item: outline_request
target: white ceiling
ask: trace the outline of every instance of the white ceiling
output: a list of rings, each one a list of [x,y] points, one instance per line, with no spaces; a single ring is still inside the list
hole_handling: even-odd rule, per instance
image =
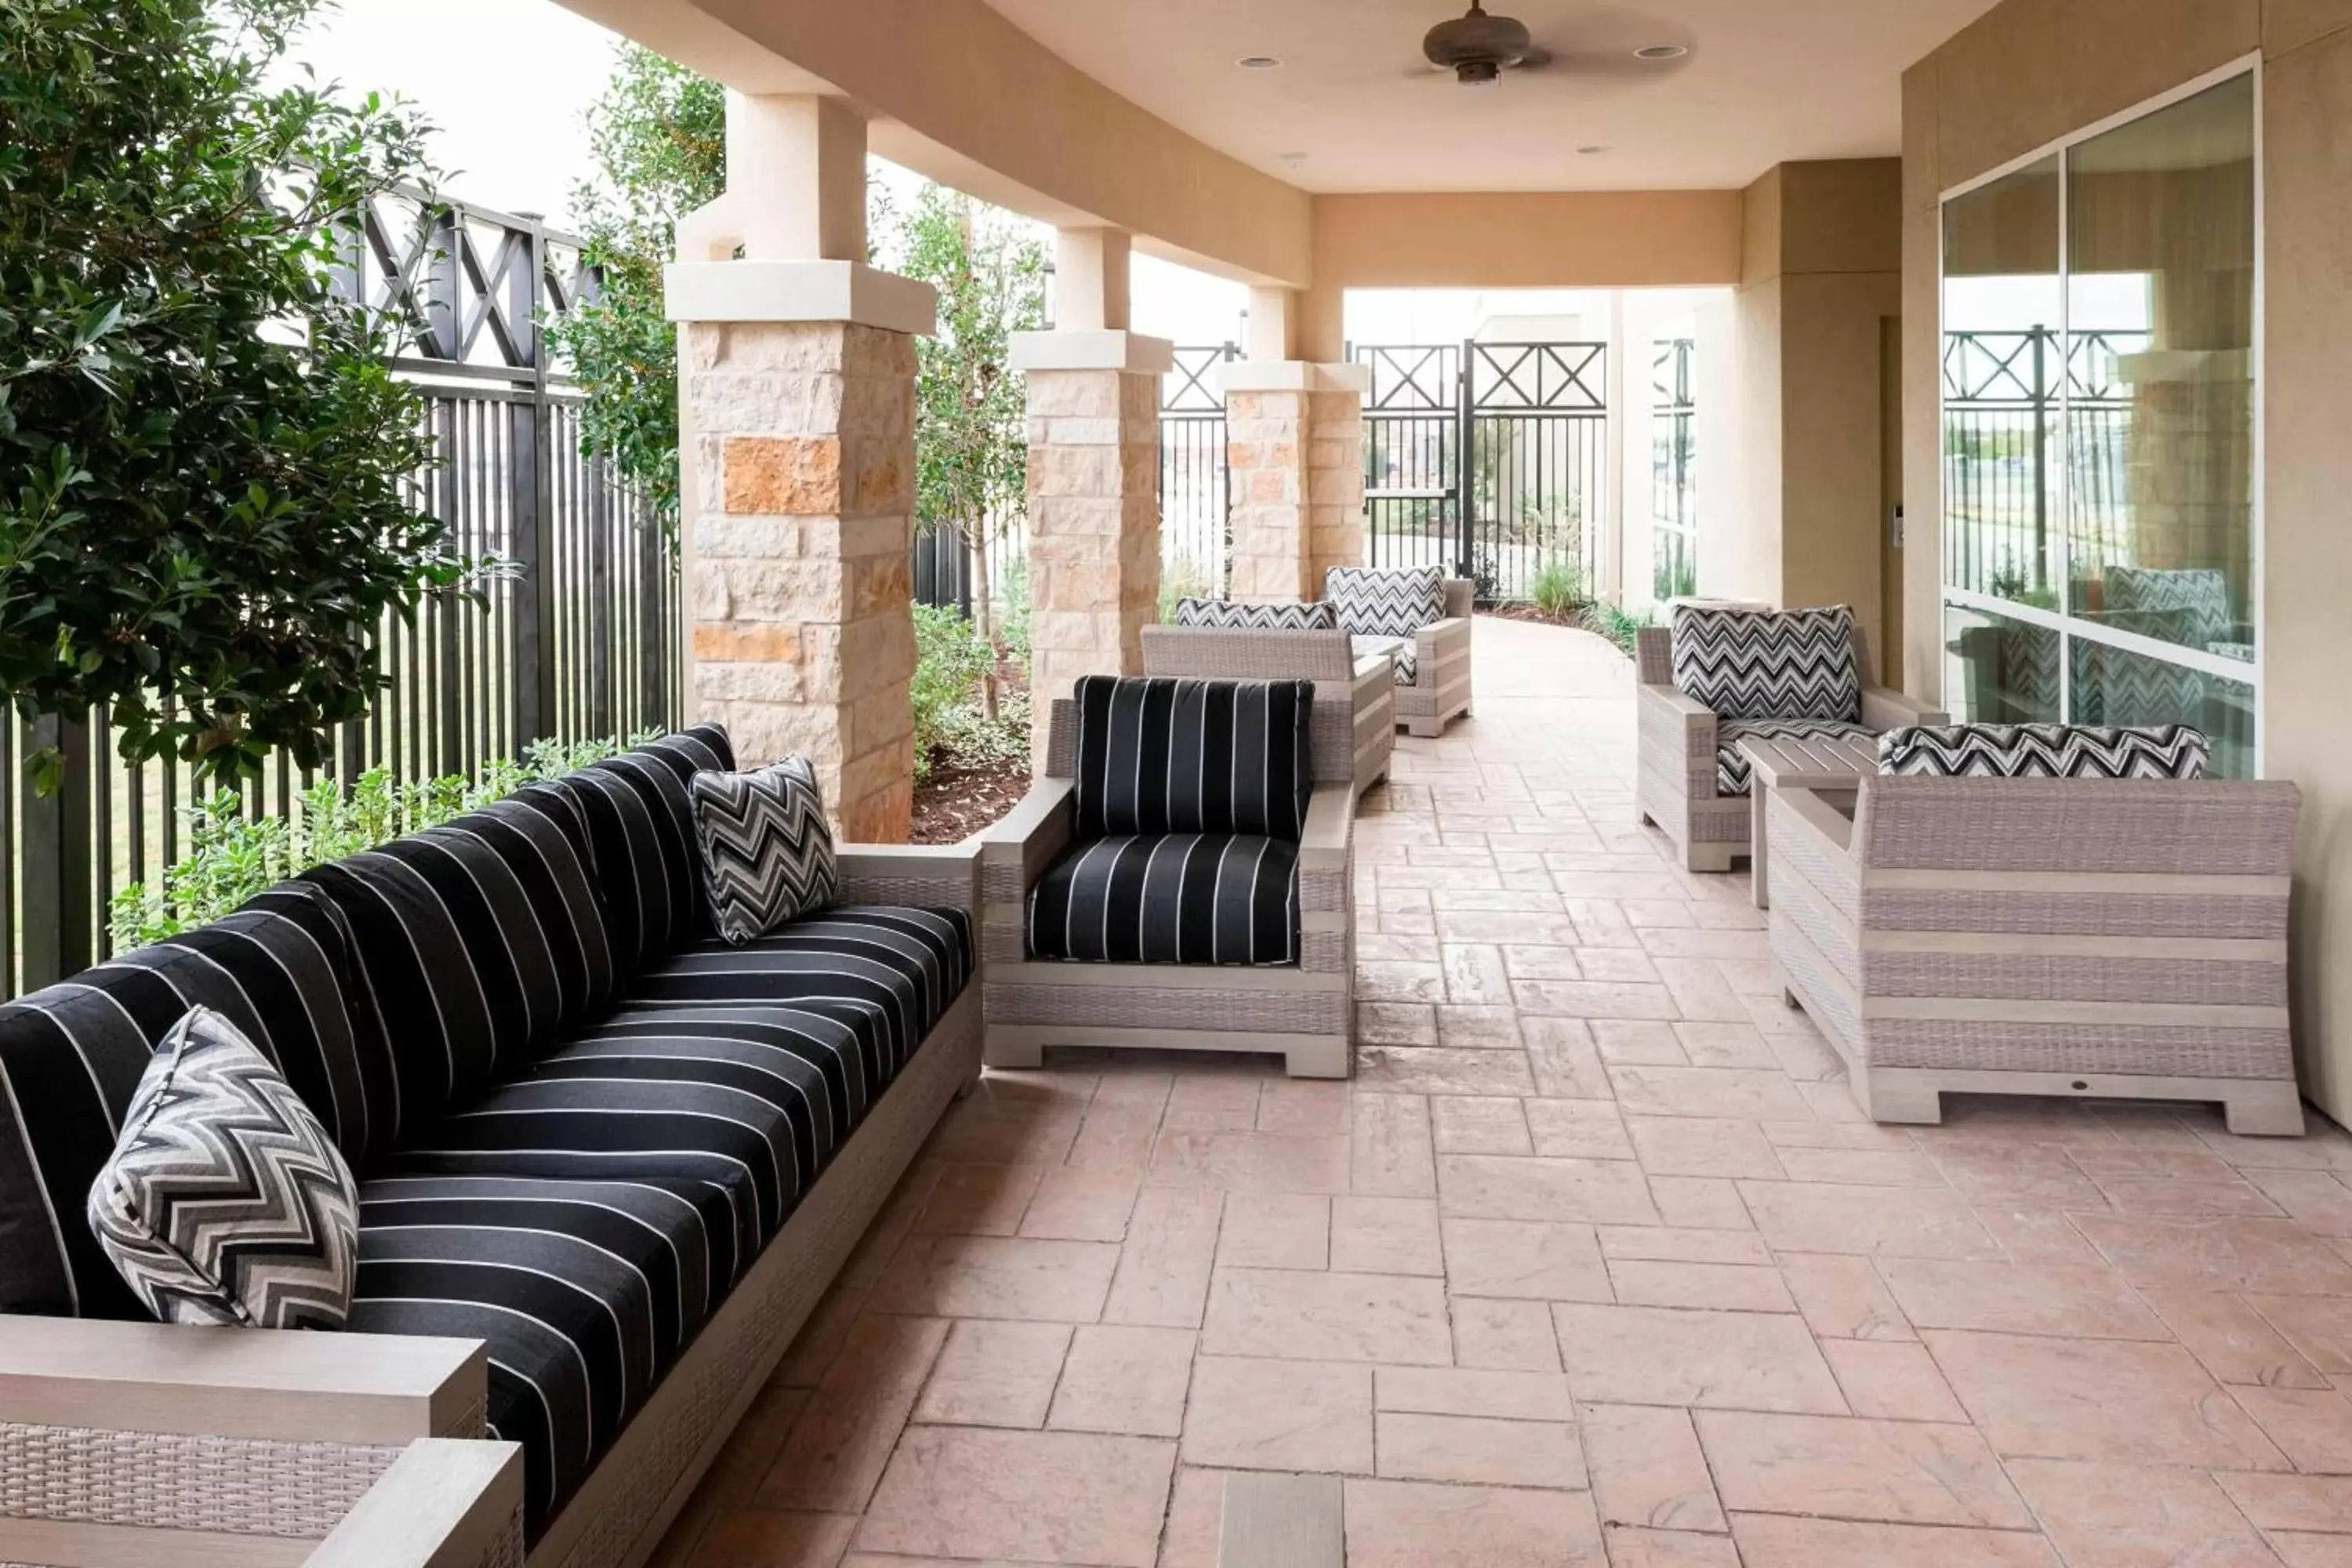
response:
[[[1654,0],[1638,8],[1568,0],[1489,0],[1489,9],[1518,16],[1561,61],[1542,73],[1507,73],[1495,88],[1467,89],[1422,65],[1421,37],[1468,0],[988,0],[993,8],[1073,66],[1213,147],[1313,192],[1740,187],[1782,160],[1892,155],[1900,151],[1900,71],[1992,6],[1996,0]],[[1632,50],[1656,42],[1686,45],[1688,58],[1664,68],[1633,61]],[[1234,62],[1246,54],[1278,57],[1280,68],[1249,72]]]

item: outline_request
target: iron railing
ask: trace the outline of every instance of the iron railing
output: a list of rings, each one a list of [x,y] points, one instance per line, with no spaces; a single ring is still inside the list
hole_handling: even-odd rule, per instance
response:
[[[1607,345],[1598,342],[1491,342],[1471,340],[1457,345],[1352,345],[1349,357],[1372,372],[1365,409],[1367,563],[1380,567],[1440,564],[1475,580],[1483,601],[1525,598],[1538,571],[1559,562],[1575,566],[1588,585],[1598,580],[1608,479]]]
[[[393,681],[364,718],[341,727],[329,770],[346,781],[376,767],[404,782],[478,772],[540,739],[611,736],[673,725],[681,710],[678,588],[675,543],[642,500],[581,449],[581,396],[545,353],[542,326],[595,291],[578,241],[528,215],[510,215],[398,191],[373,202],[352,226],[338,288],[393,321],[399,338],[392,366],[422,393],[420,417],[437,448],[435,466],[413,478],[417,500],[447,524],[460,551],[512,563],[476,593],[435,595],[408,620],[388,615],[379,632],[379,659]],[[108,955],[107,906],[124,885],[152,880],[184,853],[184,816],[214,792],[175,760],[124,764],[103,708],[77,721],[7,720],[0,738],[0,995],[16,994],[67,976]],[[248,814],[289,816],[315,776],[279,754],[243,791]],[[29,747],[61,745],[67,767],[57,793],[37,795],[21,767]]]
[[[1174,369],[1162,377],[1160,419],[1159,498],[1160,505],[1163,583],[1178,593],[1223,598],[1230,593],[1232,553],[1227,426],[1224,398],[1213,372],[1239,356],[1238,344],[1178,346]]]

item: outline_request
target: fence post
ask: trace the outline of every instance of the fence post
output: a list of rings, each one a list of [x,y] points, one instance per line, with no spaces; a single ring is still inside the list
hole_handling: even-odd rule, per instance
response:
[[[19,994],[50,984],[87,968],[92,963],[91,755],[88,723],[68,723],[56,714],[44,714],[28,728],[28,748],[57,747],[65,753],[64,779],[57,793],[42,797],[27,777],[20,777],[22,862],[20,866],[22,965]]]
[[[554,732],[558,721],[555,661],[551,655],[556,599],[549,531],[552,510],[552,455],[549,435],[548,374],[540,321],[546,300],[547,241],[541,216],[527,214],[526,266],[508,268],[506,312],[521,367],[532,372],[525,395],[507,404],[510,459],[508,475],[510,545],[522,575],[514,592],[512,671],[517,751]]]

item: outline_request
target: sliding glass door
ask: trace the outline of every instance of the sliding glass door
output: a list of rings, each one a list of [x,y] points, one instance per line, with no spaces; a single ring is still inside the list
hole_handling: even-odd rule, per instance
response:
[[[2258,298],[2255,79],[2251,70],[2095,132],[1947,198],[1943,205],[1943,569],[1948,706],[1977,721],[2196,724],[2215,742],[2214,772],[2237,778],[2256,773],[2259,670],[2255,328]]]

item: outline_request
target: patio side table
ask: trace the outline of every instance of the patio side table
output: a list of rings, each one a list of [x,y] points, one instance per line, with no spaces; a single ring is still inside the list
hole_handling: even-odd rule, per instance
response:
[[[1750,764],[1752,900],[1758,909],[1769,908],[1766,824],[1768,791],[1775,786],[1831,791],[1856,789],[1859,776],[1877,772],[1875,738],[1815,738],[1742,739],[1736,745]]]

